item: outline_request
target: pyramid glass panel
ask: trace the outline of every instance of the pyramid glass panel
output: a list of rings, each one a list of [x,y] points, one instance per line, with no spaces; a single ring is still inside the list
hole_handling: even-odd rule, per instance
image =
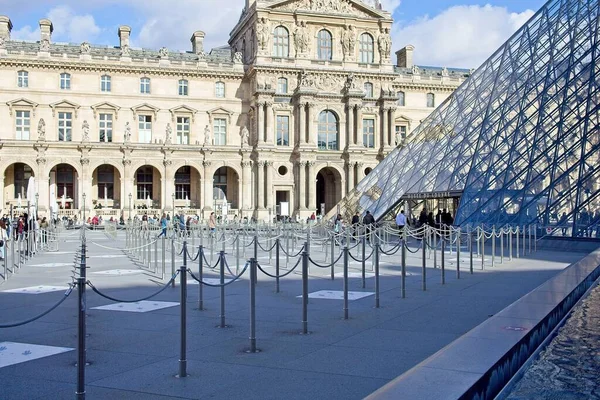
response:
[[[550,0],[411,134],[408,145],[395,149],[342,201],[341,208],[347,215],[369,210],[379,221],[408,199],[451,195],[460,198],[454,223],[462,226],[479,224],[512,225],[539,224],[551,232],[564,235],[600,237],[600,126],[599,109],[600,63],[598,49],[600,17],[598,0]]]

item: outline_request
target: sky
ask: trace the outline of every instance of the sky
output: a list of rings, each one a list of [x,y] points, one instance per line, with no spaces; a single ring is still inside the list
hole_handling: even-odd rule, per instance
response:
[[[205,50],[226,44],[231,30],[237,22],[246,0],[28,0],[25,8],[21,0],[0,0],[0,15],[9,15],[13,24],[12,39],[39,41],[38,21],[42,18],[49,18],[54,24],[53,41],[79,43],[87,41],[93,44],[118,46],[117,30],[119,25],[129,25],[132,29],[132,43],[134,47],[155,48],[166,47],[172,50],[191,50],[190,37],[194,31],[201,30],[206,33]],[[392,30],[393,52],[409,44],[415,45],[414,60],[418,65],[475,68],[479,66],[544,4],[545,0],[381,0],[384,9],[392,13],[395,21]]]

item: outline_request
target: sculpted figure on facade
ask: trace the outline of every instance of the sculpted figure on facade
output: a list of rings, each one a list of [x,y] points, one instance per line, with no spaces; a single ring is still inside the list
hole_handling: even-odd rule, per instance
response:
[[[449,76],[449,72],[447,68],[448,67],[443,67],[441,73],[442,77],[447,77]]]
[[[241,147],[244,148],[248,147],[249,145],[249,136],[250,134],[248,128],[245,126],[244,126],[241,132]]]
[[[0,37],[0,49],[4,49],[5,47],[5,39],[4,37]]]
[[[44,141],[46,140],[45,136],[45,132],[46,126],[45,122],[43,118],[40,118],[37,129],[38,136],[38,140],[40,141]]]
[[[131,140],[131,127],[129,122],[126,122],[124,137],[124,141],[125,143],[129,143]]]
[[[89,136],[90,127],[88,122],[86,121],[88,120],[84,120],[82,126],[82,142],[89,142],[90,139]]]
[[[310,37],[307,26],[305,21],[298,22],[294,32],[294,42],[296,50],[296,55],[303,54],[307,53],[310,43]]]
[[[418,66],[414,65],[412,67],[412,74],[414,75],[418,75],[420,74],[420,70]]]
[[[233,60],[234,64],[242,64],[243,62],[243,56],[242,52],[236,51],[233,56]]]
[[[391,47],[391,38],[389,32],[389,28],[382,28],[381,32],[378,38],[378,47],[382,61],[389,60]]]
[[[211,145],[211,134],[209,125],[206,125],[204,131],[204,146],[207,147]]]
[[[130,49],[129,45],[123,45],[121,49],[121,56],[126,57],[130,56]]]
[[[300,77],[299,81],[300,81],[299,87],[314,87],[315,85],[315,80],[313,76],[304,70],[300,73]]]
[[[344,89],[347,91],[352,90],[360,90],[358,86],[357,82],[353,73],[350,73],[347,77],[344,85]]]
[[[168,48],[164,47],[163,47],[159,49],[159,56],[162,58],[168,58],[169,56],[169,52]]]
[[[80,50],[82,54],[89,54],[91,51],[91,45],[87,42],[82,42],[80,46]]]
[[[172,142],[172,128],[170,124],[171,123],[167,123],[165,134],[165,144],[171,144]]]
[[[258,45],[261,50],[266,50],[267,45],[270,33],[269,28],[268,21],[263,16],[258,22],[256,28],[256,33]]]
[[[355,28],[351,25],[346,25],[342,31],[341,40],[343,54],[345,59],[349,59],[353,56],[356,42],[356,35]]]
[[[45,38],[40,41],[40,51],[46,52],[50,50],[50,40]]]

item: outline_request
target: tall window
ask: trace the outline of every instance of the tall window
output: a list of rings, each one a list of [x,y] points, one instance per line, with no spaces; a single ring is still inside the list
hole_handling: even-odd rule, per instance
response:
[[[405,106],[405,93],[401,91],[400,91],[398,92],[397,93],[397,105],[400,106]]]
[[[220,98],[225,98],[225,86],[224,82],[216,82],[215,85],[215,97]]]
[[[31,123],[30,118],[30,111],[15,111],[15,118],[16,140],[30,140],[30,127]]]
[[[58,112],[58,141],[72,141],[72,112]]]
[[[318,133],[318,146],[320,150],[338,150],[338,121],[336,115],[331,111],[327,110],[323,111],[319,114]]]
[[[17,86],[21,88],[27,88],[28,86],[28,72],[26,71],[18,71],[17,80]]]
[[[113,115],[109,114],[101,113],[99,116],[99,138],[100,142],[112,142],[113,124]]]
[[[150,88],[150,78],[141,78],[140,81],[140,93],[145,94],[149,94],[151,93]]]
[[[226,198],[227,192],[227,167],[220,167],[215,173],[213,179],[213,195],[217,200],[221,200]]]
[[[26,199],[27,189],[27,185],[30,177],[33,176],[33,172],[31,168],[27,165],[22,163],[15,163],[14,166],[14,198],[18,198],[20,194],[22,199]]]
[[[69,90],[71,87],[71,75],[68,73],[61,73],[60,76],[60,89],[67,90]]]
[[[103,165],[99,167],[98,166],[97,175],[98,199],[100,200],[105,198],[108,199],[114,199],[114,167],[109,165]]]
[[[56,167],[56,175],[57,197],[62,197],[63,194],[65,194],[65,198],[74,199],[75,170],[72,166],[65,164],[61,164]]]
[[[176,138],[177,144],[189,144],[190,126],[190,117],[177,117],[176,124]]]
[[[104,92],[111,92],[111,76],[107,75],[103,75],[102,77],[101,75],[101,91]]]
[[[138,127],[139,143],[151,143],[152,139],[152,116],[148,115],[139,115],[138,118]]]
[[[185,166],[178,169],[175,174],[175,198],[178,200],[183,200],[190,199],[191,195],[190,184],[191,186],[191,169],[189,166]]]
[[[368,33],[364,33],[360,35],[359,50],[359,63],[373,63],[374,59],[374,41],[372,36]]]
[[[283,26],[279,26],[275,28],[273,36],[273,57],[289,57],[289,33],[287,29]]]
[[[406,139],[407,130],[407,126],[403,125],[396,125],[395,128],[395,136],[403,141]],[[395,144],[399,144],[401,143],[397,143]]]
[[[226,119],[222,118],[216,118],[214,121],[213,131],[214,133],[214,145],[226,145],[227,128],[226,123]]]
[[[184,79],[180,79],[178,83],[178,94],[181,96],[188,96],[188,81]]]
[[[318,42],[317,46],[318,54],[318,60],[332,60],[332,36],[330,32],[324,29],[318,32]]]
[[[149,166],[144,166],[139,168],[136,174],[137,188],[137,200],[145,200],[149,197],[152,198],[153,188],[153,167]]]
[[[277,88],[277,93],[282,94],[286,94],[288,91],[288,81],[286,78],[280,77],[279,79],[278,77]]]
[[[436,107],[435,106],[435,95],[432,93],[428,93],[427,96],[427,107],[432,108]]]
[[[289,116],[284,116],[278,115],[276,119],[276,144],[279,146],[289,146]]]
[[[372,98],[373,96],[373,84],[369,82],[365,82],[367,83],[364,83],[364,88],[365,96],[368,98]]]
[[[370,148],[375,148],[375,119],[363,119],[363,142],[365,147]]]

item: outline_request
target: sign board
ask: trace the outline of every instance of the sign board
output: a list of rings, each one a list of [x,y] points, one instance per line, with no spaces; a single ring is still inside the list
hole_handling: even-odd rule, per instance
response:
[[[280,205],[280,215],[283,216],[289,216],[289,202],[280,202],[279,207]]]

